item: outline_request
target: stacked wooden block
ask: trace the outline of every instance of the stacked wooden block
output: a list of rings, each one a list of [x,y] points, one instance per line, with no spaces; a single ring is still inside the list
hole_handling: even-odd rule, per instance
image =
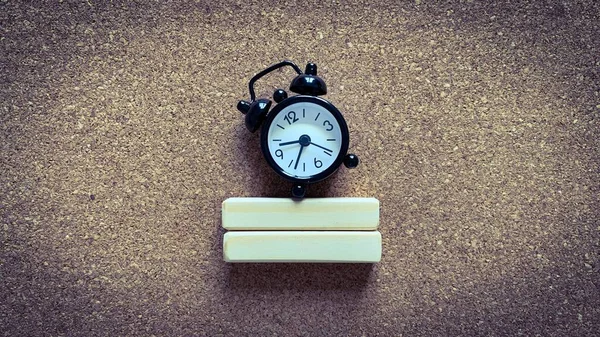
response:
[[[225,262],[287,262],[338,263],[372,263],[379,262],[381,258],[381,235],[377,230],[379,222],[379,201],[374,198],[308,198],[298,202],[288,198],[229,198],[222,203],[222,225],[228,231],[223,237],[223,252]]]

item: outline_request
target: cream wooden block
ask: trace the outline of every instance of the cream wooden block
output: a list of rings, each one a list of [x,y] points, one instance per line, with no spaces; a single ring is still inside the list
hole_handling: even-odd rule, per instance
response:
[[[365,263],[372,263],[379,262],[381,258],[382,248],[381,234],[377,231],[368,231],[364,232],[358,231],[242,231],[240,232],[228,232],[224,235],[223,244],[224,261],[229,262],[276,262]]]
[[[379,201],[374,198],[309,198],[298,201],[288,198],[229,198],[222,203],[222,226],[229,230],[376,230],[379,223]]]

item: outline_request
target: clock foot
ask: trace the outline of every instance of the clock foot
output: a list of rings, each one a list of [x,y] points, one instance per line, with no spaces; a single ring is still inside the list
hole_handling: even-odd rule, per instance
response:
[[[295,198],[300,199],[304,198],[307,189],[306,185],[301,184],[297,184],[292,187],[292,197]]]
[[[359,157],[354,154],[347,154],[344,160],[344,164],[346,167],[351,169],[357,167],[359,163]]]

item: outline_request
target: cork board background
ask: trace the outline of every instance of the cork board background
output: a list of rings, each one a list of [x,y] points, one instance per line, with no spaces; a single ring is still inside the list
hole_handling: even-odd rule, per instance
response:
[[[26,2],[0,1],[0,334],[4,336],[181,335],[232,336],[258,335],[339,336],[493,335],[592,336],[600,330],[599,260],[600,192],[600,5],[595,1],[404,1],[339,1],[293,2],[223,1],[170,2],[68,1]],[[226,265],[221,258],[220,202],[231,196],[288,196],[290,186],[272,172],[259,154],[258,135],[246,132],[235,102],[248,97],[247,82],[258,71],[285,58],[302,65],[314,60],[330,89],[326,97],[343,111],[351,132],[350,150],[363,160],[356,170],[341,169],[334,177],[309,189],[309,196],[377,197],[381,202],[382,262],[375,265]],[[285,69],[259,81],[258,94],[266,98],[278,87],[287,87],[294,73]]]

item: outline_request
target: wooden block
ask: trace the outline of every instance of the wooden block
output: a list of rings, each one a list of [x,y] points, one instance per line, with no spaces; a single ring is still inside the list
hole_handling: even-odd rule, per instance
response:
[[[229,230],[376,230],[379,223],[379,201],[374,198],[309,198],[298,201],[288,198],[229,198],[222,203],[222,226]]]
[[[361,263],[372,263],[379,262],[381,258],[382,247],[381,234],[377,231],[368,231],[364,232],[358,231],[242,231],[240,232],[228,232],[224,235],[223,244],[224,261],[229,262],[278,262]]]

